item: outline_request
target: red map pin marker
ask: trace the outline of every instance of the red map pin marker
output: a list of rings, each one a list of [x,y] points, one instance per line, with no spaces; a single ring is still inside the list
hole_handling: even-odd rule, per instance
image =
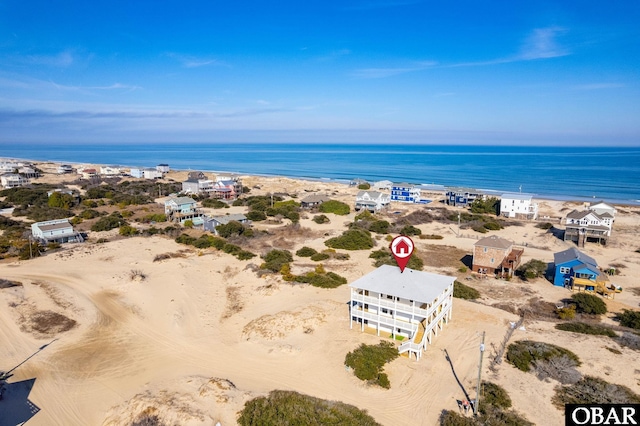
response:
[[[413,252],[414,248],[414,243],[409,237],[400,235],[396,237],[392,240],[390,248],[395,259],[397,263],[400,268],[401,272],[403,272]]]

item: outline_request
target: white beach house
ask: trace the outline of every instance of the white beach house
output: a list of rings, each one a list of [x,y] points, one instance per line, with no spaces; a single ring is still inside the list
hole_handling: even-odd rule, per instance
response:
[[[403,336],[405,340],[398,349],[400,353],[408,352],[409,356],[414,355],[418,361],[435,334],[443,328],[443,324],[451,319],[452,311],[454,277],[419,271],[405,268],[403,273],[397,266],[383,265],[350,284],[351,293],[350,308],[350,327],[356,324],[364,331],[365,327],[373,329],[379,336],[381,331],[396,336]]]
[[[506,217],[513,218],[530,219],[535,220],[538,215],[538,204],[532,201],[532,196],[528,194],[516,193],[505,193],[507,194],[502,194],[500,204],[500,214]]]
[[[83,237],[77,232],[73,228],[68,219],[56,219],[58,220],[53,220],[34,223],[31,226],[31,231],[34,238],[45,243],[55,242],[59,243],[74,242],[80,242],[84,241]]]
[[[355,210],[358,211],[362,209],[371,211],[372,212],[377,212],[388,206],[390,203],[390,195],[382,192],[374,191],[367,190],[367,191],[362,190],[357,193],[355,203]]]

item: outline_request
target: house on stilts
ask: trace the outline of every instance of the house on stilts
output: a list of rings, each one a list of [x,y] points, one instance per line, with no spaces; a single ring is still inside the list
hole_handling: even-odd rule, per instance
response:
[[[451,319],[452,311],[454,277],[419,271],[405,268],[403,273],[397,266],[383,265],[350,284],[351,293],[350,308],[350,329],[356,324],[364,332],[366,327],[380,335],[402,336],[405,341],[399,346],[398,351],[420,359],[427,346],[443,327]]]

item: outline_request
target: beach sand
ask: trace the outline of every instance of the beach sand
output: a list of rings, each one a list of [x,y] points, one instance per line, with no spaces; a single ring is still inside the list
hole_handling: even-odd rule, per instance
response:
[[[564,413],[550,403],[557,381],[542,381],[503,362],[494,373],[489,368],[494,350],[518,315],[506,311],[539,300],[557,303],[572,293],[541,278],[530,282],[481,279],[460,270],[462,256],[471,254],[478,234],[468,229],[458,238],[456,227],[434,222],[418,226],[424,234],[442,234],[443,240],[413,239],[425,263],[424,271],[451,275],[481,291],[483,297],[477,302],[454,299],[453,317],[419,361],[401,357],[384,367],[392,384],[389,390],[366,385],[344,367],[344,356],[362,343],[376,344],[381,338],[349,327],[348,305],[349,287],[326,289],[284,282],[278,274],[259,277],[253,269],[262,262],[258,257],[245,262],[213,249],[198,250],[162,236],[119,238],[116,231],[90,234],[90,240],[29,261],[7,260],[0,263],[0,278],[18,281],[23,285],[0,290],[0,369],[12,368],[47,343],[56,340],[15,371],[10,383],[36,378],[29,399],[41,409],[28,425],[129,425],[143,412],[182,425],[233,425],[245,402],[275,389],[292,390],[324,399],[341,401],[364,409],[383,425],[436,425],[442,410],[457,410],[456,400],[465,396],[452,371],[472,398],[475,394],[482,332],[486,332],[482,378],[500,384],[509,392],[515,409],[537,425],[563,425]],[[552,321],[530,320],[510,340],[529,339],[553,343],[574,351],[582,361],[579,371],[640,391],[640,373],[637,353],[608,338],[557,331]],[[613,324],[612,313],[624,308],[638,309],[640,297],[631,290],[640,275],[640,246],[635,238],[640,227],[640,207],[620,207],[611,241],[605,248],[591,243],[582,250],[596,259],[600,266],[623,265],[613,281],[626,290],[606,302],[610,312],[602,322]],[[264,254],[271,246],[295,251],[304,245],[323,250],[326,238],[340,234],[355,215],[329,216],[330,224],[314,224],[311,214],[303,214],[300,231],[283,230],[284,224],[255,223],[255,229],[269,229],[275,236],[252,251]],[[251,195],[278,192],[296,194],[299,200],[310,193],[321,192],[352,205],[356,188],[329,182],[302,181],[284,178],[242,176],[243,184],[252,188]],[[529,222],[481,235],[498,235],[526,246],[523,262],[533,258],[553,262],[553,253],[571,246]],[[375,269],[367,251],[351,251],[349,260],[323,261],[325,268],[352,281]],[[49,310],[77,322],[69,331],[41,332],[34,318]],[[561,217],[580,204],[542,200],[542,215]],[[442,194],[431,194],[434,202],[424,207],[394,203],[389,212],[390,218],[418,209],[442,208]],[[312,270],[317,263],[294,256],[294,273]],[[61,176],[47,174],[38,181],[62,182]],[[154,262],[156,255],[174,253],[176,257]],[[170,177],[179,182],[186,172],[172,172]],[[376,249],[389,244],[380,237]],[[221,213],[244,211],[238,206]],[[94,243],[99,238],[110,238],[108,243]],[[615,355],[607,347],[621,351]]]

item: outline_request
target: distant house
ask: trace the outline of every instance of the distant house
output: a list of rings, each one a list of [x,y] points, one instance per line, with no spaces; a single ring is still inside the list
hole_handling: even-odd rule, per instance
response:
[[[59,243],[74,242],[80,242],[84,241],[83,237],[77,232],[73,228],[68,219],[57,219],[48,221],[38,222],[31,225],[31,231],[34,238],[46,244],[53,242]]]
[[[469,205],[478,198],[482,199],[485,196],[479,191],[474,189],[466,188],[448,188],[448,189],[445,195],[447,204],[453,206],[460,206],[465,207]]]
[[[100,175],[107,176],[119,176],[122,172],[121,168],[117,166],[101,166],[100,169]]]
[[[153,168],[146,168],[144,169],[143,170],[143,176],[145,179],[149,179],[151,180],[156,179],[160,179],[163,177],[163,173]]]
[[[241,178],[239,176],[229,175],[217,175],[215,180],[218,182],[225,182],[225,186],[232,188],[234,193],[234,198],[236,198],[243,193],[243,186]]]
[[[165,214],[168,220],[181,223],[182,225],[187,220],[191,220],[194,225],[197,226],[203,225],[204,219],[203,220],[204,214],[197,207],[196,201],[189,197],[171,197],[166,199],[164,204],[165,210]]]
[[[144,176],[144,169],[138,168],[131,168],[129,172],[130,176],[137,178],[143,178]]]
[[[240,183],[240,192],[238,192],[238,182],[235,180],[217,180],[213,184],[212,191],[212,195],[214,198],[227,200],[236,199],[242,192],[242,187]]]
[[[405,339],[398,349],[400,353],[413,354],[419,360],[426,347],[451,318],[451,311],[453,300],[453,289],[454,277],[419,271],[406,268],[402,273],[397,266],[383,265],[348,285],[351,291],[350,310],[350,329],[356,324],[363,332],[366,327],[374,330],[379,337],[383,333]]]
[[[391,199],[390,195],[385,193],[374,191],[359,191],[356,196],[355,206],[355,210],[358,211],[362,209],[367,210],[372,212],[376,212],[380,211],[386,207],[390,204]]]
[[[538,213],[538,204],[532,201],[532,195],[517,193],[505,193],[507,194],[502,194],[500,204],[500,214],[505,217],[511,218],[528,219],[534,220],[537,219]]]
[[[365,180],[358,178],[354,178],[356,179],[351,180],[349,184],[351,186],[357,186],[369,184],[369,182]]]
[[[216,227],[220,225],[225,225],[230,222],[235,221],[247,225],[251,224],[251,221],[248,220],[244,214],[229,214],[229,215],[209,217],[203,217],[203,226],[204,230],[217,234]]]
[[[156,170],[161,173],[168,173],[170,170],[170,166],[167,164],[166,164],[162,163],[164,164],[159,164],[156,166]]]
[[[393,184],[391,190],[390,201],[404,202],[409,203],[421,203],[421,191],[419,187],[406,183],[400,183],[398,184]]]
[[[319,194],[313,194],[306,197],[301,200],[301,207],[304,208],[311,208],[316,207],[325,202],[329,200],[329,197],[325,195]]]
[[[7,173],[13,173],[17,172],[18,168],[22,167],[24,164],[18,162],[11,161],[7,162],[0,162],[0,174]]]
[[[71,165],[63,164],[57,168],[57,173],[60,174],[64,174],[73,173],[74,170],[72,166]]]
[[[12,188],[23,186],[29,184],[29,180],[25,177],[15,173],[7,173],[9,174],[4,174],[0,176],[0,182],[3,188],[7,189]]]
[[[83,178],[87,179],[91,179],[97,177],[98,173],[96,169],[94,168],[86,168],[78,170],[79,174],[81,174]]]
[[[599,268],[597,262],[591,257],[574,248],[571,248],[554,254],[554,268],[555,270],[553,282],[555,286],[571,287],[573,278],[587,279],[595,282],[602,273]]]
[[[614,221],[617,211],[615,207],[611,205],[601,201],[599,202],[590,204],[588,209],[597,213],[600,217],[605,218],[609,217]]]
[[[477,273],[489,275],[499,275],[502,277],[511,277],[520,264],[522,255],[524,250],[521,248],[514,247],[514,243],[496,235],[483,238],[474,244],[473,258],[472,263],[472,270]]]
[[[597,242],[601,244],[606,244],[611,233],[613,222],[613,217],[608,213],[604,213],[602,216],[591,210],[580,211],[574,210],[567,215],[565,222],[565,227],[564,240],[573,242],[579,247],[584,247],[585,242]]]
[[[386,190],[390,191],[394,183],[388,180],[382,180],[376,182],[372,184],[372,189],[379,191]]]
[[[40,174],[34,167],[25,165],[17,169],[18,174],[19,174],[26,178],[37,178],[41,175]]]
[[[187,180],[205,180],[209,179],[207,177],[204,173],[197,171],[193,171],[188,173]]]

